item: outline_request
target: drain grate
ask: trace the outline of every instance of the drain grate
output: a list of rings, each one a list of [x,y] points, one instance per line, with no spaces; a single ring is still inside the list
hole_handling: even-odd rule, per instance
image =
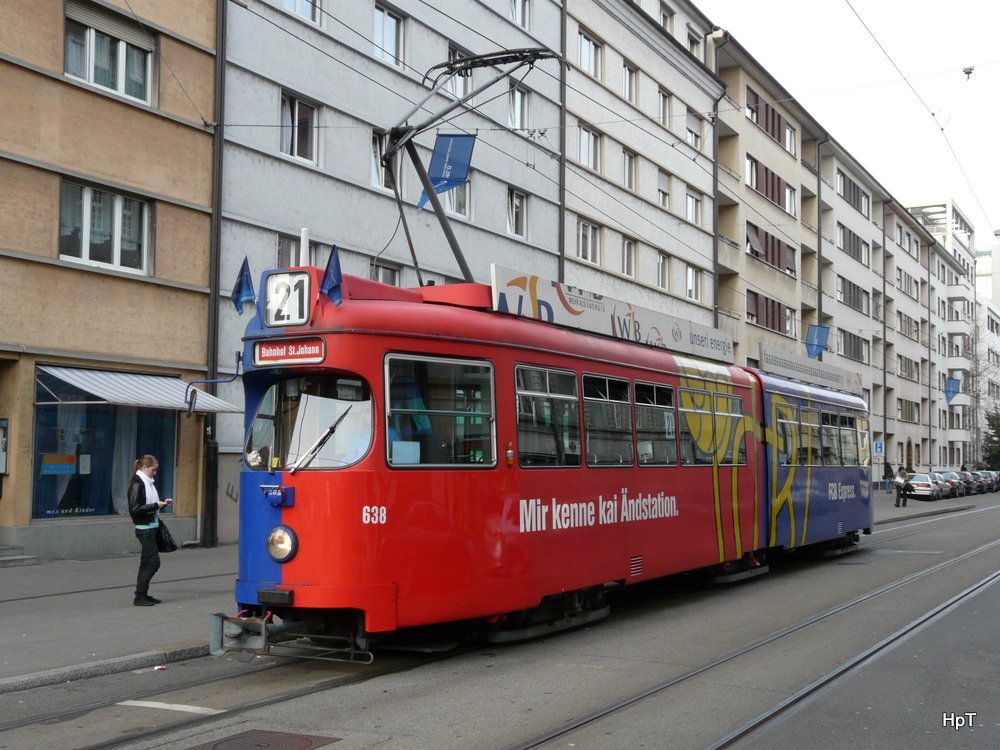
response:
[[[322,747],[337,742],[340,738],[285,733],[260,730],[251,730],[230,737],[196,746],[190,750],[309,750]]]

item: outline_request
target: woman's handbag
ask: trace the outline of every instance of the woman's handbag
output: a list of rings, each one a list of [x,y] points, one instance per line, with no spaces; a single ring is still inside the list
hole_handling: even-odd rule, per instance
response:
[[[178,547],[172,535],[161,519],[156,530],[156,541],[158,551],[166,553],[176,551]]]

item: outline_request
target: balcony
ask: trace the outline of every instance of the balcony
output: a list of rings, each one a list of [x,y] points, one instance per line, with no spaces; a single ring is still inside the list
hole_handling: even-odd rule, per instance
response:
[[[724,275],[732,273],[739,274],[744,267],[745,261],[745,251],[739,244],[719,234],[718,251],[718,260],[720,268],[720,273]]]
[[[972,438],[972,434],[971,430],[963,429],[947,429],[945,432],[945,439],[950,443],[960,443],[971,442]]]
[[[969,334],[971,331],[971,325],[969,320],[965,318],[959,318],[955,319],[950,319],[945,322],[945,331],[949,334]]]
[[[972,405],[972,396],[967,393],[958,393],[948,405],[951,407],[968,407]]]
[[[971,372],[972,366],[972,361],[964,356],[950,356],[945,359],[945,366],[949,372],[956,371]]]
[[[971,282],[963,280],[958,283],[947,285],[947,296],[949,301],[959,301],[963,300],[974,301],[974,293]]]

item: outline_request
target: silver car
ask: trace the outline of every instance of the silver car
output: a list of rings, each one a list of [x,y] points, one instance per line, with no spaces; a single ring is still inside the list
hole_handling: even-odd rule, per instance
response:
[[[916,499],[936,501],[942,496],[941,487],[932,478],[930,474],[922,473],[912,473],[907,476],[912,487],[910,491],[909,496]]]

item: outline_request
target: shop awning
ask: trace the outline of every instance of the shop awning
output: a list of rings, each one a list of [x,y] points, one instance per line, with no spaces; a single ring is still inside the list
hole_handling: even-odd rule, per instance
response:
[[[185,397],[187,383],[175,377],[159,376],[97,370],[69,368],[50,366],[39,366],[40,370],[74,387],[110,404],[138,406],[174,410],[186,410]],[[238,413],[242,410],[199,389],[196,400],[195,411],[219,413],[223,412]]]

